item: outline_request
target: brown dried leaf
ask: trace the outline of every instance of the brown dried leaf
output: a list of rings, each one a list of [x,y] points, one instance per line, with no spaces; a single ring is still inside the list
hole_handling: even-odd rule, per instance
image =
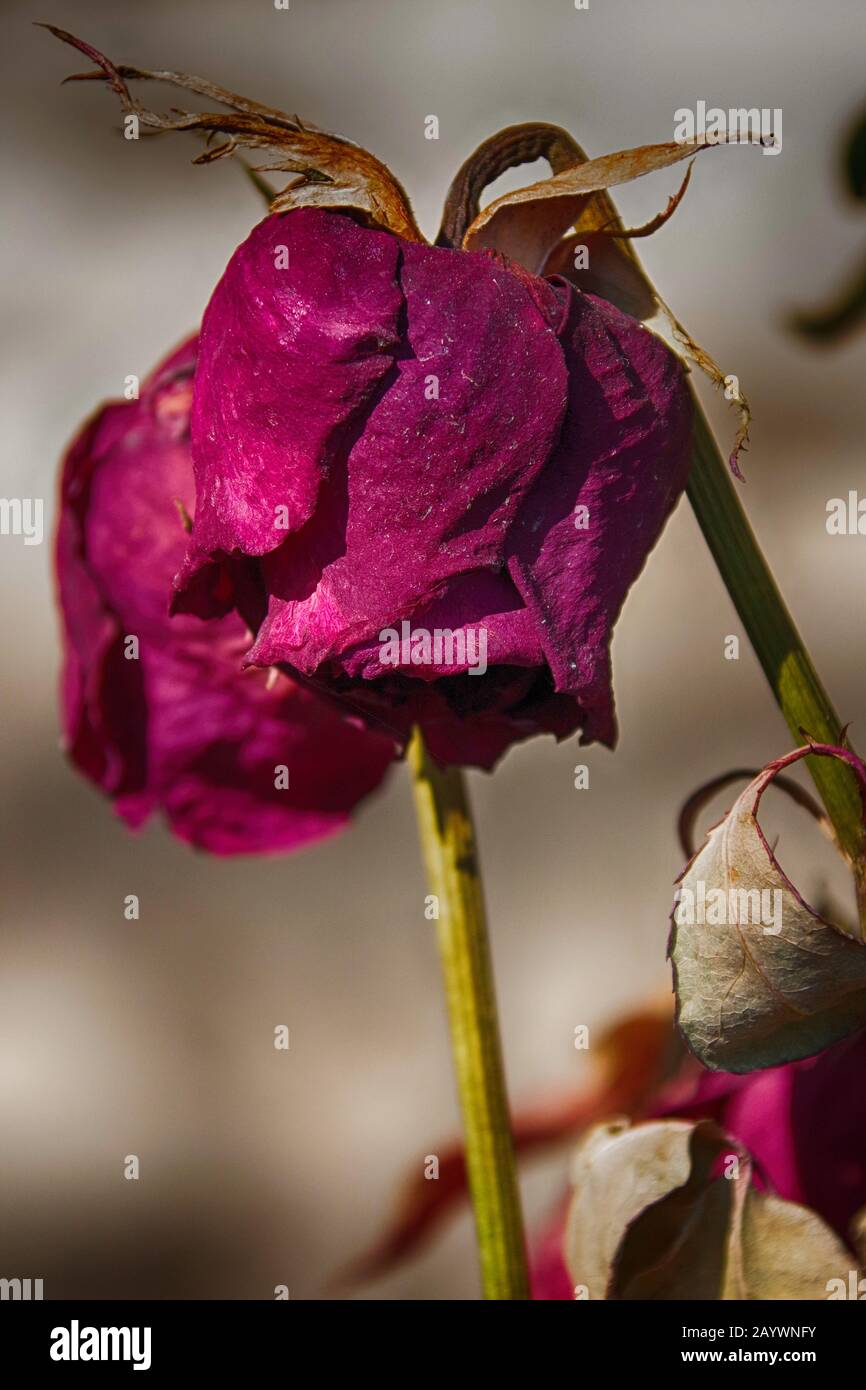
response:
[[[866,1023],[866,945],[808,905],[778,864],[756,818],[763,793],[783,769],[807,755],[830,756],[846,760],[866,789],[866,769],[853,752],[811,743],[768,765],[750,782],[727,815],[708,834],[701,850],[691,859],[680,877],[669,946],[673,966],[679,1026],[691,1049],[708,1068],[747,1072],[810,1056]]]

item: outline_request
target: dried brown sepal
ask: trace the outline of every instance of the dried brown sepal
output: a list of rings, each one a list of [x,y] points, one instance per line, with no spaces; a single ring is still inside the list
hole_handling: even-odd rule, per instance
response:
[[[264,167],[298,176],[274,197],[270,211],[277,213],[303,206],[347,208],[364,213],[371,222],[409,240],[422,241],[406,192],[385,165],[369,152],[343,138],[322,131],[293,116],[256,103],[198,77],[166,70],[150,70],[116,65],[91,45],[54,25],[41,25],[92,60],[100,71],[74,75],[72,80],[103,80],[115,91],[125,115],[135,115],[141,126],[156,132],[191,131],[227,137],[220,145],[210,147],[193,162],[204,163],[232,154],[239,146],[278,151],[278,161]],[[229,112],[156,112],[137,101],[127,84],[131,80],[161,81],[216,101],[230,108]]]
[[[636,228],[625,228],[621,227],[601,228],[602,232],[614,238],[631,239],[642,238],[652,235],[664,225],[672,216],[680,204],[689,186],[694,165],[693,159],[688,167],[685,175],[678,191],[669,197],[667,207],[656,215],[648,222]]]
[[[482,196],[487,187],[508,169],[545,158],[555,175],[587,159],[585,154],[570,134],[561,127],[541,122],[526,122],[504,128],[484,140],[463,163],[452,180],[445,200],[441,225],[435,245],[455,248],[463,246],[468,229],[480,215]]]
[[[688,144],[668,143],[638,147],[589,160],[582,159],[548,178],[502,196],[481,211],[469,227],[463,241],[464,249],[495,248],[519,260],[538,274],[557,242],[578,219],[583,205],[593,195],[694,156],[710,146],[705,140]]]
[[[695,341],[659,294],[654,292],[659,313],[655,321],[647,324],[666,340],[685,361],[694,363],[709,379],[717,390],[722,392],[738,414],[739,424],[728,461],[731,470],[739,481],[746,481],[739,465],[739,454],[748,451],[751,417],[751,408],[736,375],[723,373],[713,358]]]
[[[112,65],[117,75],[124,80],[155,81],[184,88],[206,98],[231,107],[239,112],[259,115],[288,128],[315,130],[320,129],[307,122],[302,122],[297,115],[290,115],[242,96],[200,77],[168,70],[149,70],[129,65]],[[63,80],[63,84],[89,81],[104,82],[110,80],[104,68],[71,74]],[[73,36],[50,25],[41,25],[68,43],[73,41]]]

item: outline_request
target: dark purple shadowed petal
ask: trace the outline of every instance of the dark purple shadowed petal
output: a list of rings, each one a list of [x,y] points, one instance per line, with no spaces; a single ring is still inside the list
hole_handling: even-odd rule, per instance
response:
[[[612,746],[616,735],[609,651],[613,628],[628,589],[636,579],[684,487],[690,462],[691,404],[680,365],[664,345],[647,330],[602,300],[568,291],[571,301],[561,337],[569,371],[569,409],[560,443],[525,504],[509,538],[509,566],[517,588],[535,616],[557,690],[572,694],[582,708],[584,742],[598,740]]]

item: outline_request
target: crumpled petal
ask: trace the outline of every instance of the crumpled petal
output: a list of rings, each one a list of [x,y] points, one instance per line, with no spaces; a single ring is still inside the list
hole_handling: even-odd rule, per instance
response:
[[[393,757],[393,742],[347,722],[338,712],[282,675],[270,690],[265,672],[241,671],[249,636],[236,614],[212,623],[167,614],[172,577],[184,553],[186,537],[178,501],[190,514],[194,506],[188,427],[196,344],[193,338],[168,358],[142,386],[139,401],[110,404],[96,414],[69,449],[63,472],[56,561],[66,649],[61,697],[63,728],[72,762],[113,799],[126,822],[136,827],[159,807],[179,837],[218,854],[290,849],[339,829],[356,803],[379,784]],[[125,657],[126,637],[138,638],[139,659]],[[288,767],[289,788],[275,786],[276,767]]]
[[[569,407],[560,443],[528,498],[509,539],[509,569],[526,604],[536,617],[557,690],[574,694],[584,716],[582,742],[598,740],[612,746],[616,736],[609,650],[613,628],[628,589],[637,577],[685,485],[690,461],[691,403],[679,364],[660,340],[611,305],[563,286],[569,302],[561,339],[569,374]]]
[[[209,303],[202,325],[192,419],[193,456],[195,461],[197,526],[179,586],[182,590],[210,557],[232,554],[263,555],[276,549],[312,517],[323,480],[344,454],[354,416],[371,400],[394,360],[402,298],[396,277],[400,242],[386,233],[362,229],[349,217],[304,208],[288,216],[270,216],[260,223],[233,256]],[[207,616],[215,609],[195,586],[183,606]]]

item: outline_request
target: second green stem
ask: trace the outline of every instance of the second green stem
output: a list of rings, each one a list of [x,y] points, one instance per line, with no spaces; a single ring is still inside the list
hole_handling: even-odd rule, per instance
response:
[[[762,553],[735,490],[735,486],[700,405],[695,401],[694,452],[687,494],[723,580],[795,740],[802,744],[805,734],[816,741],[839,745],[844,739],[843,726],[823,686]],[[808,758],[807,764],[842,848],[853,867],[862,921],[866,920],[864,881],[864,825],[861,801],[854,775],[841,761],[830,758]]]

